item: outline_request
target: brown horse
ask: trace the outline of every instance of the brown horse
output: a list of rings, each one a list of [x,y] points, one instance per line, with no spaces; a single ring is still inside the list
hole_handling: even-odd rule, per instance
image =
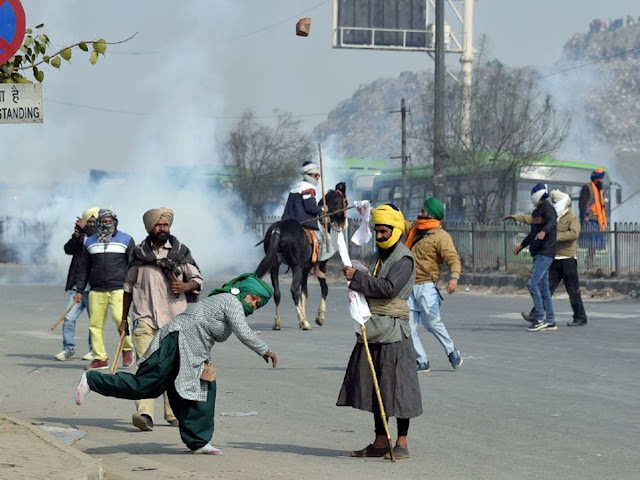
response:
[[[306,318],[307,281],[311,267],[312,245],[302,227],[296,220],[277,221],[270,226],[263,240],[259,243],[264,243],[265,256],[256,270],[256,276],[261,277],[270,272],[271,280],[274,290],[274,301],[276,305],[276,311],[273,330],[280,330],[281,326],[279,307],[281,296],[278,276],[281,264],[286,264],[292,272],[291,291],[292,298],[295,305],[300,329],[311,331],[312,327]],[[347,204],[345,190],[345,183],[337,183],[335,190],[330,190],[325,196],[328,209],[330,213],[330,228],[341,230],[345,226]],[[325,278],[319,278],[321,289],[321,300],[316,318],[316,324],[322,326],[324,321],[328,288]],[[326,266],[328,258],[320,263],[320,270],[326,273]]]

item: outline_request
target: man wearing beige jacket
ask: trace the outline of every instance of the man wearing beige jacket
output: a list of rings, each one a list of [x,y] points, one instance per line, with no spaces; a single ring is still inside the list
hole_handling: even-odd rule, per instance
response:
[[[549,269],[549,286],[552,296],[561,280],[564,281],[565,287],[568,294],[573,312],[573,320],[567,323],[568,326],[581,326],[587,324],[587,318],[579,288],[579,281],[577,263],[577,249],[578,239],[581,230],[580,221],[570,207],[571,199],[568,195],[559,190],[553,190],[549,196],[557,214],[557,246],[554,259]],[[510,219],[527,224],[531,224],[531,215],[524,215],[516,214],[507,216],[504,220]],[[535,314],[533,310],[528,314],[522,313],[523,318],[528,322],[535,323]]]
[[[452,368],[456,369],[462,365],[463,361],[441,319],[440,312],[442,297],[437,287],[441,272],[441,264],[447,263],[451,276],[446,288],[449,294],[455,293],[461,272],[461,263],[451,236],[442,228],[441,223],[445,215],[445,205],[434,196],[426,200],[415,222],[406,222],[405,229],[407,236],[406,246],[412,250],[416,264],[416,278],[412,293],[408,301],[410,312],[410,322],[413,343],[417,359],[417,371],[423,373],[430,372],[430,364],[417,331],[418,324],[422,323],[436,338],[444,348]]]

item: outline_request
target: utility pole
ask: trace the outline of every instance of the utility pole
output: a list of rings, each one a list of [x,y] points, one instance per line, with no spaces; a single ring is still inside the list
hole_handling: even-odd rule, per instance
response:
[[[463,52],[460,59],[462,72],[463,100],[462,139],[465,148],[470,148],[471,142],[471,100],[472,78],[472,68],[474,52],[473,51],[473,0],[464,0],[463,35]]]
[[[444,5],[444,0],[436,0],[435,5],[435,67],[434,90],[434,138],[433,161],[434,168],[433,185],[434,196],[446,203],[445,153],[446,152],[445,139],[445,113],[444,109],[445,91],[445,47],[444,43],[445,37],[445,23],[444,18],[445,14]]]
[[[406,215],[407,209],[407,198],[408,194],[407,177],[407,165],[409,157],[406,152],[406,113],[407,111],[405,98],[401,98],[401,109],[390,112],[392,113],[401,113],[401,157],[390,157],[394,159],[400,158],[402,167],[401,173],[402,185],[401,195],[402,195],[400,210]]]

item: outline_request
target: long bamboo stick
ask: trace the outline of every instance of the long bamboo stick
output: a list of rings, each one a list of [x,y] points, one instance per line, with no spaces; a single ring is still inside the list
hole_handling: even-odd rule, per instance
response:
[[[321,145],[322,144],[318,143],[319,158],[320,174],[321,185],[323,204],[327,207],[325,192],[325,188],[323,170],[323,161]],[[330,241],[328,227],[328,216],[325,215],[324,218],[325,246],[326,252],[329,253],[331,249],[330,246]]]
[[[391,462],[395,462],[395,458],[391,442],[391,435],[389,429],[386,415],[380,390],[375,370],[369,348],[366,332],[366,328],[364,324],[361,324],[361,331],[368,361],[372,374],[374,386],[380,409],[380,413],[386,433]]]

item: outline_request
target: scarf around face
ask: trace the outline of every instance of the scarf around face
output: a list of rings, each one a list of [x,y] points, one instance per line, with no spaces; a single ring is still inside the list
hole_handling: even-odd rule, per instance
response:
[[[261,299],[259,308],[267,304],[273,293],[272,287],[267,283],[261,279],[257,278],[255,274],[251,273],[244,273],[234,278],[219,288],[212,291],[208,296],[216,295],[222,293],[231,293],[239,300],[243,307],[245,316],[252,314],[254,310],[245,300],[245,295],[258,295]]]
[[[131,263],[132,266],[150,265],[154,265],[160,268],[168,280],[172,282],[178,279],[181,273],[180,266],[190,264],[199,269],[188,247],[180,242],[176,237],[169,235],[168,240],[171,244],[171,248],[166,258],[158,259],[155,255],[150,237],[148,236],[141,244],[137,245],[133,251]],[[192,303],[197,300],[198,294],[191,292],[184,293],[188,303]]]
[[[423,237],[417,239],[415,238],[418,231],[425,231],[430,230],[441,227],[441,221],[434,219],[425,219],[419,218],[414,224],[408,235],[407,240],[405,244],[410,250],[415,243]]]

